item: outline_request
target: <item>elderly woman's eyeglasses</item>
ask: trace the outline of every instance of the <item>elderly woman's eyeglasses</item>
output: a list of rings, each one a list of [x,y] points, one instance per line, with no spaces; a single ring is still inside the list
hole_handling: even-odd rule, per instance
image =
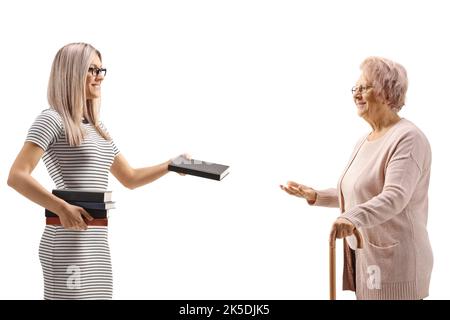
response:
[[[372,86],[364,86],[361,85],[357,86],[353,86],[351,90],[352,94],[359,93],[366,93],[368,89],[372,88]]]
[[[100,75],[104,77],[106,75],[107,69],[103,68],[90,67],[88,70],[92,75],[92,76],[96,77]]]

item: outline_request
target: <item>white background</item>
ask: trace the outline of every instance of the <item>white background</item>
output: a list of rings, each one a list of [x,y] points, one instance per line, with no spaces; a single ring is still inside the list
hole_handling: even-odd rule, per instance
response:
[[[221,182],[170,173],[156,182],[131,191],[123,187],[111,175],[110,184],[117,207],[110,216],[110,238],[116,299],[328,299],[328,232],[339,210],[310,207],[301,200],[284,194],[277,185],[291,179],[318,188],[334,187],[358,138],[371,129],[357,114],[349,92],[359,75],[359,64],[367,56],[380,55],[402,63],[408,71],[410,83],[406,105],[400,114],[418,125],[429,138],[433,152],[432,178],[429,193],[429,232],[435,258],[430,291],[430,299],[447,299],[450,280],[448,192],[448,119],[449,113],[448,90],[449,59],[448,34],[450,23],[446,1],[133,1],[122,2],[79,0],[72,3],[65,1],[2,1],[0,5],[0,102],[3,112],[1,131],[2,143],[0,179],[1,215],[0,250],[0,299],[41,299],[43,291],[42,273],[38,257],[38,246],[44,226],[44,210],[5,185],[9,169],[23,143],[29,127],[41,110],[47,108],[46,92],[51,63],[58,49],[67,43],[81,41],[91,43],[101,51],[108,73],[102,88],[102,118],[124,156],[136,167],[154,165],[186,151],[198,159],[231,165],[232,173]],[[50,191],[54,186],[41,161],[32,175]],[[338,254],[338,289],[341,281],[341,245],[339,241]],[[354,294],[338,290],[338,299],[354,299]]]

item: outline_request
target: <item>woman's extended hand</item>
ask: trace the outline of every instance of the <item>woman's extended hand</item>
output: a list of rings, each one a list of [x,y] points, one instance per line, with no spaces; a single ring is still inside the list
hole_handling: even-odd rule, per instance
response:
[[[169,159],[169,163],[173,162],[176,159],[180,157],[182,157],[188,160],[191,160],[191,155],[186,153],[185,153],[183,154],[182,154],[170,160]],[[187,175],[183,173],[178,173],[179,175],[183,176]]]
[[[353,234],[356,227],[348,220],[343,218],[338,218],[334,223],[332,227],[331,233],[331,237],[342,238],[349,236]]]
[[[314,203],[316,200],[317,196],[317,192],[313,189],[309,187],[292,181],[288,181],[286,186],[280,185],[280,188],[289,194],[292,195],[302,198],[304,198],[310,203]]]
[[[89,221],[93,220],[89,213],[84,209],[80,207],[68,204],[62,212],[58,214],[62,225],[64,229],[75,230],[87,230],[87,225],[84,220],[83,217]]]

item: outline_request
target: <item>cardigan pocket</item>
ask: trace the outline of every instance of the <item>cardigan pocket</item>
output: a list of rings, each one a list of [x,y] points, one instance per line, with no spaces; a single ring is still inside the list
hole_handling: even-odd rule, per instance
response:
[[[378,249],[383,251],[384,250],[390,249],[395,247],[399,245],[400,242],[399,241],[395,241],[395,242],[386,246],[384,246],[378,245],[370,241],[367,241],[372,248]]]
[[[360,280],[366,285],[369,290],[377,289],[381,289],[381,284],[384,283],[396,282],[399,278],[399,272],[401,269],[402,259],[399,251],[401,242],[397,241],[386,246],[380,246],[367,240],[367,244],[361,251],[359,256],[360,260],[358,263],[360,266]]]

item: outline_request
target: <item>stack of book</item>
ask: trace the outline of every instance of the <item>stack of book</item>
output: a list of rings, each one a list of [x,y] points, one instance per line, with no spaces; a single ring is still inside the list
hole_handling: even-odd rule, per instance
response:
[[[115,208],[115,202],[111,201],[112,199],[112,191],[85,190],[57,189],[52,190],[52,194],[60,198],[73,205],[81,207],[85,209],[93,218],[100,219],[108,217],[108,210]],[[45,217],[57,217],[57,215],[49,210],[45,208]]]

